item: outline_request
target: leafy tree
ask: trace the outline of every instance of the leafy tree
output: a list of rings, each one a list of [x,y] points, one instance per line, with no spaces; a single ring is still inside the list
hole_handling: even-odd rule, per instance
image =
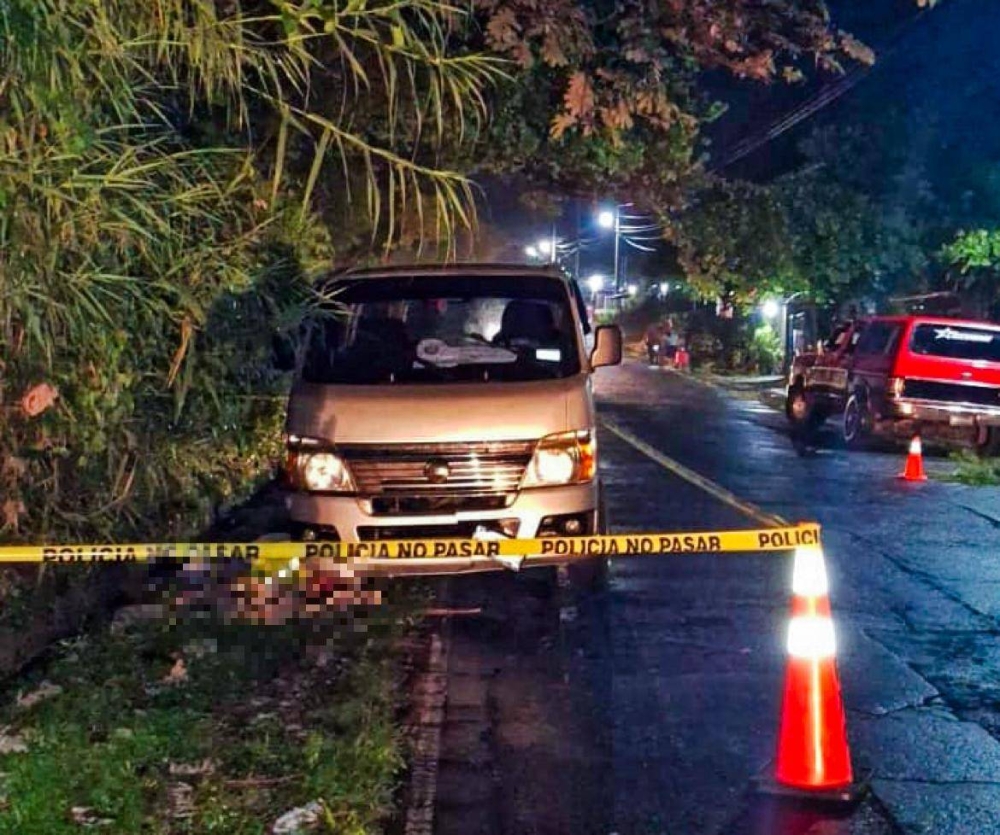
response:
[[[739,77],[765,82],[800,79],[807,58],[827,71],[839,71],[841,59],[872,61],[869,49],[832,25],[823,2],[786,0],[764,4],[742,0],[629,0],[545,0],[473,0],[484,20],[485,45],[516,62],[518,84],[501,88],[477,163],[482,170],[502,173],[515,170],[539,184],[581,195],[595,190],[623,194],[649,207],[680,204],[686,179],[697,166],[696,142],[701,121],[716,112],[700,97],[696,85],[698,71],[720,68]]]
[[[691,286],[704,298],[724,297],[738,304],[749,304],[762,296],[801,289],[793,261],[788,217],[770,189],[752,184],[717,181],[700,192],[686,211],[668,225],[668,238],[677,247],[680,263]]]
[[[983,308],[995,317],[1000,307],[1000,229],[975,229],[968,231],[960,231],[953,240],[942,249],[941,255],[947,264],[958,268],[960,275],[951,277],[954,289],[963,290],[980,302]]]
[[[761,296],[806,291],[817,301],[833,303],[860,297],[878,300],[909,287],[927,266],[927,227],[922,217],[933,201],[903,155],[896,156],[893,144],[876,133],[843,127],[817,129],[801,145],[801,168],[764,185],[713,181],[694,196],[690,209],[672,222],[670,235],[682,254],[682,262],[693,285],[707,298],[731,293],[737,302],[749,303]],[[902,189],[909,195],[900,200]]]
[[[959,232],[954,240],[944,248],[943,254],[949,262],[959,267],[966,274],[975,269],[995,269],[1000,266],[1000,230],[975,229],[977,230]]]
[[[776,199],[780,202],[788,221],[792,258],[800,289],[806,289],[816,301],[837,302],[860,297],[878,301],[907,286],[927,263],[917,227],[906,213],[888,208],[867,194],[831,179],[824,170],[813,170],[800,175],[794,175],[775,184]]]

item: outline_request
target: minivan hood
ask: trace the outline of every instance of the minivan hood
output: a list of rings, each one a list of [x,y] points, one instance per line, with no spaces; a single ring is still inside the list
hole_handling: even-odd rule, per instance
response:
[[[290,396],[286,430],[289,435],[314,438],[334,444],[425,443],[514,440],[535,440],[550,434],[594,427],[594,416],[589,391],[590,375],[582,374],[567,379],[524,383],[486,383],[398,386],[388,385],[354,386],[297,383]]]

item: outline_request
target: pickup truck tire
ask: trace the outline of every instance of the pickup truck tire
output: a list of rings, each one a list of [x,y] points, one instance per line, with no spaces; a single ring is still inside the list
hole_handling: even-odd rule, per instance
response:
[[[981,457],[986,458],[1000,457],[1000,427],[992,427],[982,426],[978,428],[974,437],[974,445],[976,453]]]
[[[796,384],[789,388],[786,399],[786,415],[789,421],[796,429],[811,432],[818,430],[825,420],[825,416],[815,405],[801,384]]]
[[[861,448],[870,440],[872,432],[872,419],[867,396],[862,392],[854,392],[849,398],[845,407],[842,422],[842,434],[845,444],[851,449]]]

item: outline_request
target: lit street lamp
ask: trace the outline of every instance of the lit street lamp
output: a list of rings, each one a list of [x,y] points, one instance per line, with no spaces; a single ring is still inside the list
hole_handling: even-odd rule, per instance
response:
[[[558,241],[556,234],[555,227],[553,227],[551,237],[540,238],[536,243],[526,246],[524,252],[529,258],[543,260],[553,263],[557,261],[561,245]]]
[[[624,263],[622,258],[621,247],[623,243],[634,249],[644,252],[656,252],[655,247],[648,245],[660,239],[661,230],[658,224],[643,214],[634,214],[622,213],[634,204],[628,203],[616,203],[613,208],[604,208],[598,212],[596,220],[599,227],[612,231],[614,235],[614,288],[617,293],[625,286]]]
[[[780,299],[766,299],[761,306],[761,312],[764,318],[769,321],[777,320],[776,324],[778,335],[782,344],[782,370],[787,371],[789,367],[791,358],[794,354],[794,336],[790,331],[790,307],[792,302],[799,297],[805,295],[807,291],[798,291]]]
[[[636,284],[629,284],[627,290],[630,297],[635,297],[638,292],[638,288]]]
[[[613,230],[614,234],[614,256],[613,287],[616,292],[619,288],[619,267],[620,255],[621,223],[620,207],[616,204],[614,210],[604,209],[599,212],[597,220],[599,225],[605,229]]]
[[[604,289],[604,279],[603,275],[594,273],[587,280],[587,284],[591,292],[592,297],[591,302],[593,308],[597,309],[597,300],[598,294]]]

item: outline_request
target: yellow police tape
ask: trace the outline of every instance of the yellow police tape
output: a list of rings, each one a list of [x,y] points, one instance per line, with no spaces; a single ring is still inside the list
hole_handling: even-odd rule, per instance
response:
[[[816,524],[801,524],[797,526],[717,532],[645,533],[576,537],[486,540],[472,539],[453,539],[339,542],[172,543],[53,545],[20,545],[0,547],[0,563],[96,564],[145,562],[155,560],[243,560],[256,564],[286,563],[317,558],[364,562],[373,561],[416,562],[456,559],[499,560],[517,558],[527,561],[570,561],[576,558],[742,552],[767,552],[784,551],[804,545],[819,545],[821,528]]]

